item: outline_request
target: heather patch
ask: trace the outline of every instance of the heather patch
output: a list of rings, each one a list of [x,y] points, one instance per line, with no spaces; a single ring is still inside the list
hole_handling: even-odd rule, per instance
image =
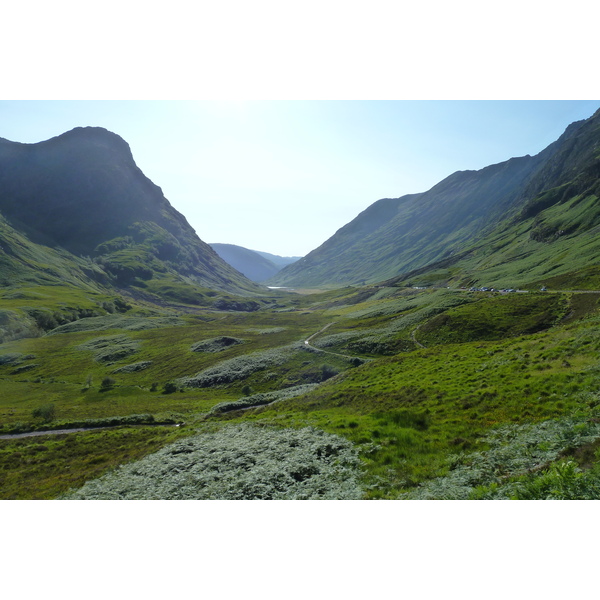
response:
[[[295,429],[277,429],[244,424],[225,427],[214,433],[199,434],[172,444],[137,462],[123,466],[101,478],[88,482],[78,490],[66,495],[64,499],[119,499],[142,500],[226,499],[235,500],[276,499],[360,499],[363,493],[358,483],[360,461],[352,444],[343,438],[313,428]]]
[[[450,457],[451,470],[448,475],[431,480],[403,497],[409,499],[508,499],[526,495],[523,490],[535,488],[531,484],[537,479],[536,472],[547,478],[549,473],[560,474],[561,467],[551,464],[568,451],[600,439],[600,423],[583,417],[570,417],[531,424],[509,425],[496,429],[483,439],[489,444],[489,450]],[[571,469],[570,475],[577,473]]]
[[[0,355],[0,366],[5,365],[9,365],[13,366],[19,364],[24,360],[31,357],[25,355],[21,353],[8,353]]]
[[[144,370],[148,368],[152,365],[152,361],[142,361],[140,362],[134,363],[120,367],[113,371],[113,373],[127,373],[136,372]]]
[[[227,336],[220,336],[218,337],[212,338],[200,341],[192,345],[190,349],[194,352],[205,352],[214,353],[223,351],[233,346],[244,343],[243,339]]]
[[[272,392],[262,393],[255,394],[243,397],[236,401],[230,402],[223,402],[214,406],[208,414],[214,415],[255,406],[270,404],[274,402],[296,397],[306,393],[316,388],[319,384],[306,384]]]
[[[177,381],[181,387],[209,387],[215,385],[225,384],[244,379],[258,371],[268,368],[281,365],[289,359],[296,346],[293,345],[249,354],[226,360],[204,370],[192,377],[183,378]]]

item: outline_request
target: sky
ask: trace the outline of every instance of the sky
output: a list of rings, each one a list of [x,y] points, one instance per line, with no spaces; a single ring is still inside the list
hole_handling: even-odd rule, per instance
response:
[[[137,165],[162,191],[171,204],[184,215],[203,241],[234,244],[283,256],[302,256],[313,250],[378,199],[425,191],[457,170],[476,170],[515,156],[534,155],[556,140],[571,122],[591,116],[600,106],[600,101],[350,100],[163,100],[5,100],[0,102],[0,137],[23,143],[37,143],[79,126],[99,126],[119,134],[129,145]]]

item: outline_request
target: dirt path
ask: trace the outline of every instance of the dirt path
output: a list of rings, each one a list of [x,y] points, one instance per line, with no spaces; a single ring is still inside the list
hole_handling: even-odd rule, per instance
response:
[[[424,345],[416,339],[416,333],[420,326],[420,323],[419,325],[413,329],[410,335],[412,340],[418,347],[422,348],[426,348],[426,346]]]
[[[15,439],[48,435],[57,435],[88,431],[96,431],[108,429],[114,429],[119,427],[123,427],[128,425],[115,425],[113,426],[89,427],[64,429],[24,432],[24,433],[0,435],[0,440],[5,439]],[[167,426],[178,427],[182,424],[164,423],[147,423],[140,426]],[[137,425],[129,425],[131,427]]]
[[[337,322],[331,322],[326,325],[320,330],[312,335],[303,342],[309,348],[317,352],[328,354],[341,357],[347,359],[353,359],[358,358],[363,361],[369,361],[373,359],[352,356],[334,352],[321,349],[314,346],[310,344],[311,340],[322,333],[330,327],[330,326],[335,324]]]

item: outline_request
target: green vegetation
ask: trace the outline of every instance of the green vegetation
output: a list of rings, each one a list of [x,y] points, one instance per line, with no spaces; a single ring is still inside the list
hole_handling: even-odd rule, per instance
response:
[[[222,336],[214,338],[201,341],[196,343],[191,346],[191,350],[194,352],[220,352],[227,349],[231,346],[244,343],[244,340],[237,338],[226,336]]]
[[[222,428],[214,433],[204,433],[175,443],[129,466],[125,466],[95,481],[90,482],[67,497],[73,499],[229,499],[233,500],[256,499],[358,499],[362,494],[357,480],[359,461],[350,443],[342,438],[309,428],[299,429],[274,429],[245,425]]]
[[[199,309],[190,314],[165,309],[149,314],[146,306],[131,300],[127,313],[84,318],[56,328],[46,335],[9,341],[0,346],[0,423],[4,434],[92,427],[92,431],[21,439],[0,439],[0,476],[3,497],[55,497],[108,473],[120,464],[132,463],[183,437],[214,442],[210,460],[221,461],[222,471],[205,490],[186,488],[194,497],[289,497],[450,498],[570,497],[581,492],[586,498],[595,494],[600,442],[596,424],[600,343],[597,293],[496,294],[446,290],[348,288],[314,295],[277,295],[264,301],[268,307],[254,312],[218,312]],[[224,458],[231,451],[211,437],[222,424],[252,424],[261,446],[279,431],[290,433],[307,428],[342,438],[361,461],[347,488],[334,487],[306,487],[270,488],[263,479],[276,461],[273,457],[247,480],[244,490],[220,487],[236,470]],[[86,450],[79,458],[71,452],[69,440],[93,439],[100,440],[97,451]],[[252,441],[240,465],[254,452],[257,466],[263,461]],[[156,424],[186,421],[185,428],[159,427]],[[147,474],[148,495],[157,494],[149,470]],[[57,470],[57,461],[67,461],[69,476]],[[117,439],[125,440],[113,454],[107,444]],[[288,468],[272,480],[290,482]],[[138,478],[132,489],[141,490]]]

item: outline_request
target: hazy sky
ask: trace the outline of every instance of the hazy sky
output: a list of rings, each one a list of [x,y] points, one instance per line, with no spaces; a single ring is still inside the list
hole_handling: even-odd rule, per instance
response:
[[[229,243],[286,256],[304,255],[318,246],[377,199],[425,191],[456,170],[478,169],[513,157],[538,153],[560,136],[569,123],[589,116],[600,107],[599,101],[393,101],[0,101],[0,138],[33,144],[79,126],[102,126],[118,134],[128,142],[138,167],[160,188],[174,207],[185,215],[202,240],[209,242]]]

